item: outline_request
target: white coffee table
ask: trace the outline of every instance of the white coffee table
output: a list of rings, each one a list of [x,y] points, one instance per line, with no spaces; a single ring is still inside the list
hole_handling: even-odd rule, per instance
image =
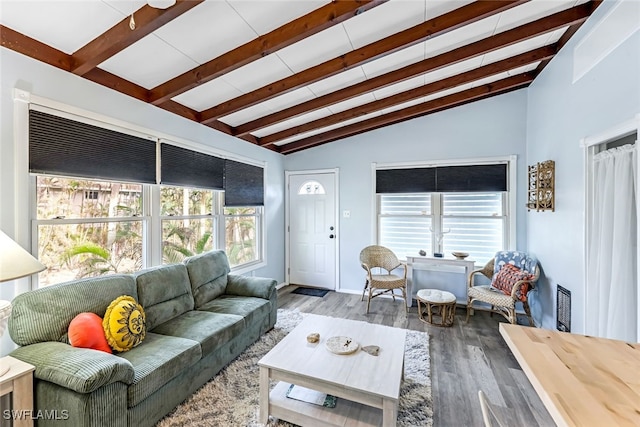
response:
[[[299,325],[259,361],[260,373],[260,422],[267,424],[269,415],[303,426],[396,426],[400,388],[403,377],[406,330],[361,322],[309,314]],[[285,394],[290,383],[339,397],[335,408],[328,408],[288,398]],[[333,336],[347,336],[358,342],[360,346],[377,345],[381,350],[377,357],[360,350],[348,355],[333,354],[325,346],[326,340]],[[320,333],[320,341],[315,344],[307,343],[306,336],[314,332]],[[269,393],[269,379],[281,382]]]

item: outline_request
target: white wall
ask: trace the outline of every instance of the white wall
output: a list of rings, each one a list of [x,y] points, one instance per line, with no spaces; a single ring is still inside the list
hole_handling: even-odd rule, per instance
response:
[[[28,194],[17,194],[15,175],[27,174],[27,170],[17,170],[14,166],[14,141],[13,88],[19,88],[32,94],[170,135],[208,146],[254,160],[267,162],[267,169],[265,201],[265,214],[267,238],[266,251],[268,265],[255,271],[254,275],[274,278],[280,282],[284,281],[284,223],[284,187],[283,156],[229,136],[86,80],[29,58],[4,48],[0,49],[0,228],[12,237],[25,236],[28,245],[29,221],[24,218],[17,218],[14,212],[16,204],[28,198]],[[11,299],[17,294],[29,289],[28,279],[0,285],[0,299]],[[6,333],[0,351],[0,355],[5,354],[10,342]]]
[[[630,119],[640,112],[640,33],[637,32],[618,47],[580,79],[573,84],[573,49],[614,6],[614,2],[605,1],[537,78],[528,90],[527,157],[529,163],[551,159],[556,162],[556,212],[528,213],[528,235],[529,249],[538,256],[544,271],[541,301],[544,308],[544,327],[555,329],[555,315],[556,283],[572,291],[572,332],[584,333],[585,260],[583,255],[584,245],[583,229],[585,216],[584,203],[584,150],[579,146],[580,138],[598,133]]]
[[[350,218],[339,218],[338,232],[340,248],[340,289],[362,292],[364,274],[358,259],[361,248],[374,243],[375,211],[371,211],[373,187],[371,168],[372,161],[377,163],[465,159],[512,155],[517,155],[518,188],[526,184],[525,144],[526,132],[526,90],[521,90],[380,129],[285,156],[285,170],[292,171],[333,168],[340,168],[340,180],[339,211],[351,210]],[[525,198],[520,193],[517,203],[517,249],[526,249]]]

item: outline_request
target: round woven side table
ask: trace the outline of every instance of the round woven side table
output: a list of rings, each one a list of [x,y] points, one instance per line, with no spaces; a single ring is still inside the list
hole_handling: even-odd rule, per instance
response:
[[[454,322],[454,318],[456,305],[456,299],[455,295],[449,292],[435,289],[423,289],[418,291],[416,297],[418,305],[418,314],[420,319],[424,322],[440,326],[452,326]],[[435,316],[439,317],[439,324],[433,320]]]

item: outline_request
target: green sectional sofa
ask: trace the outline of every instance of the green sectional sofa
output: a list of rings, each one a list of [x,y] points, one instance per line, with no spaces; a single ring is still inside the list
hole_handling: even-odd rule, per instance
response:
[[[151,268],[129,275],[119,274],[79,280],[47,287],[18,295],[14,300],[9,330],[12,340],[20,346],[11,355],[36,367],[34,382],[35,409],[65,415],[63,420],[38,420],[38,425],[61,424],[68,426],[148,426],[153,425],[204,384],[276,323],[277,311],[276,280],[232,275],[224,251],[213,251],[187,259],[184,263]],[[68,344],[67,332],[70,321],[80,312],[92,312],[103,317],[110,302],[122,295],[131,295],[142,305],[146,315],[146,336],[141,344],[126,352],[110,354],[102,351],[73,347]]]

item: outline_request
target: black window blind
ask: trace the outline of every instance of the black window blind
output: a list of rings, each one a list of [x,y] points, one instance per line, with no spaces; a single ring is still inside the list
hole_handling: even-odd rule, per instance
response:
[[[191,150],[163,143],[161,145],[161,178],[160,183],[166,185],[185,186],[221,190],[223,189],[224,159]]]
[[[381,169],[376,171],[376,193],[412,193],[435,192],[474,192],[507,191],[507,164],[488,164],[486,165],[472,165],[395,169]]]
[[[227,159],[225,162],[224,185],[225,194],[224,198],[226,207],[249,206],[260,206],[264,205],[264,168]]]
[[[48,174],[143,183],[156,183],[156,142],[146,139],[34,110],[29,110],[29,169],[31,173]]]

